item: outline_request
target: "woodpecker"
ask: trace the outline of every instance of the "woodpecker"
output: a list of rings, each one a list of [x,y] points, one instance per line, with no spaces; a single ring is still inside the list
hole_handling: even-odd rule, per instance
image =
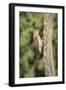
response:
[[[42,53],[42,45],[43,47],[42,42],[39,32],[40,31],[38,27],[35,27],[33,31],[33,38],[34,44],[36,48],[36,50],[38,50],[41,55]]]

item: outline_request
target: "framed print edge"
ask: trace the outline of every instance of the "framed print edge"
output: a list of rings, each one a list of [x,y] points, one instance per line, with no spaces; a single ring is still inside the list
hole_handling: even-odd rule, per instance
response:
[[[14,5],[13,4],[9,4],[9,84],[10,86],[14,86]]]
[[[26,86],[39,85],[46,85],[59,84],[63,84],[64,82],[64,78],[65,80],[64,76],[65,78],[64,71],[64,13],[65,9],[64,11],[64,6],[59,6],[49,5],[45,5],[31,4],[24,4],[16,3],[12,3],[10,4],[9,5],[9,86],[13,86],[11,87],[16,86]],[[55,8],[62,9],[62,31],[63,29],[62,34],[62,81],[53,82],[55,81],[51,82],[46,82],[32,83],[19,84],[15,84],[15,7],[17,6],[22,6],[27,7],[25,6],[29,7],[33,7],[46,8]]]
[[[62,76],[62,82],[65,83],[65,67],[64,69],[65,65],[65,20],[64,22],[65,18],[65,7],[63,5],[63,15],[62,28],[63,32],[61,33],[63,34],[62,37],[63,35],[62,40],[63,38],[62,42],[63,40],[62,45],[63,43],[62,48],[63,48],[62,57],[63,63],[62,61],[63,67],[62,65],[62,70],[63,74],[62,72],[63,76],[62,74],[63,78]]]

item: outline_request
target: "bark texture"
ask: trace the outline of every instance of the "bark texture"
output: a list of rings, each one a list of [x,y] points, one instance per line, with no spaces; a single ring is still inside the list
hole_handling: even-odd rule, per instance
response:
[[[53,14],[49,13],[51,14],[47,13],[44,15],[44,25],[43,38],[43,56],[44,64],[45,68],[44,66],[45,70],[45,76],[55,76],[55,71],[54,67],[53,56],[52,43],[53,27]]]

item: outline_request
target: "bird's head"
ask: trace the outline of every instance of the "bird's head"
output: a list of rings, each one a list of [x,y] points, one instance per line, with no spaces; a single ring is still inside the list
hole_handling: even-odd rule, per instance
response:
[[[35,27],[34,29],[34,33],[39,34],[39,30],[40,31],[38,27]]]

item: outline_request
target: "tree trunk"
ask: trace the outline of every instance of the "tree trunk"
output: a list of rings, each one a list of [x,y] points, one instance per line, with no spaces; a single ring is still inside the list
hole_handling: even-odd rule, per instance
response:
[[[44,25],[43,38],[43,56],[44,64],[45,68],[44,66],[45,70],[45,76],[55,76],[55,71],[54,67],[53,56],[52,45],[52,41],[53,27],[53,14],[46,13],[44,16]]]

